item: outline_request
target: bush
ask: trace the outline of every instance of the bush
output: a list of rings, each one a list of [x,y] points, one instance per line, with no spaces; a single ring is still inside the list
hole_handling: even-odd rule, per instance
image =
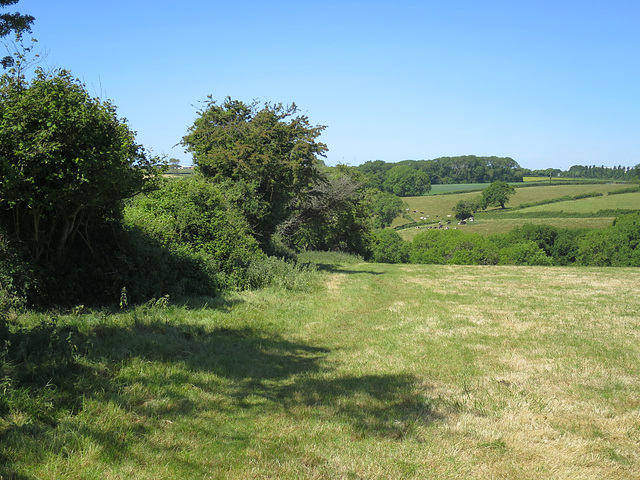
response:
[[[376,231],[373,240],[371,260],[378,263],[406,263],[409,259],[409,250],[410,244],[401,238],[395,230],[387,229]]]
[[[587,231],[583,229],[559,229],[552,248],[551,253],[554,265],[565,266],[574,264],[576,261],[578,253],[580,239],[585,235]]]
[[[538,247],[544,251],[546,255],[550,255],[554,243],[558,233],[556,228],[548,225],[540,224],[527,224],[514,228],[508,235],[509,239],[509,243],[516,243],[522,241],[533,241]]]
[[[588,232],[579,243],[577,259],[581,265],[602,266],[640,266],[640,214],[635,213],[616,218],[611,226],[604,230],[596,230]]]
[[[216,270],[220,281],[230,286],[242,284],[239,271],[247,268],[253,258],[262,255],[243,216],[233,204],[234,194],[228,190],[198,177],[167,180],[159,190],[137,197],[125,210],[125,224],[130,227],[136,227],[168,248],[184,256],[203,259]]]
[[[533,240],[525,240],[511,245],[500,250],[500,259],[499,264],[504,265],[523,265],[527,266],[542,265],[552,265],[552,260]]]
[[[26,262],[22,259],[18,253],[4,238],[0,231],[0,313],[10,309],[19,309],[25,307],[31,292],[35,291],[37,283],[34,272]]]
[[[12,241],[18,244],[31,261],[46,260],[56,257],[67,257],[75,253],[76,244],[86,240],[87,231],[119,215],[123,200],[145,189],[158,174],[159,160],[147,158],[143,148],[134,142],[134,135],[124,120],[118,119],[113,105],[90,96],[82,83],[63,70],[50,75],[38,69],[29,83],[23,76],[2,75],[0,81],[0,221]]]
[[[410,262],[421,264],[455,264],[478,265],[493,265],[498,263],[499,258],[498,249],[486,238],[478,234],[465,233],[459,230],[431,230],[415,235],[410,251]]]

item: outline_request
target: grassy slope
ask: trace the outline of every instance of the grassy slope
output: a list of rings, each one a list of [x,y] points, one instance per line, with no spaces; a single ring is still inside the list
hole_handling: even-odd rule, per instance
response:
[[[627,184],[600,184],[576,185],[555,185],[517,188],[506,207],[509,209],[525,203],[530,203],[594,192],[604,193],[603,197],[597,197],[545,205],[514,211],[514,213],[559,211],[588,213],[611,208],[638,208],[640,195],[635,193],[607,196],[608,192],[628,188]],[[507,219],[484,217],[481,212],[477,217],[477,222],[470,223],[463,227],[465,231],[487,234],[496,233],[506,233],[516,226],[526,223],[542,223],[564,228],[604,228],[612,223],[613,217],[604,217],[564,218],[560,217],[532,218],[511,218]],[[480,195],[479,191],[466,193],[405,198],[410,209],[409,215],[416,221],[423,216],[429,215],[429,220],[451,220],[453,226],[458,223],[452,218],[454,205],[461,200],[477,199]],[[420,231],[412,228],[398,232],[407,240],[411,240]],[[392,226],[402,225],[409,222],[405,219],[397,218]]]
[[[58,418],[56,429],[15,415],[0,422],[0,455],[9,478],[119,479],[196,478],[303,478],[566,479],[639,478],[640,454],[637,444],[640,433],[640,269],[489,267],[355,264],[333,268],[314,292],[267,291],[238,295],[207,307],[138,310],[115,316],[92,314],[60,319],[78,325],[93,345],[91,354],[81,354],[83,369],[79,379],[84,393],[77,415]]]

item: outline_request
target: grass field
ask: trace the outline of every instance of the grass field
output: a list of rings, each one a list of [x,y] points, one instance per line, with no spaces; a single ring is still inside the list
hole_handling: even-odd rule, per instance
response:
[[[481,190],[487,187],[490,183],[476,183],[474,184],[440,184],[432,185],[431,189],[427,195],[430,196],[444,193],[455,192],[463,192],[469,190]]]
[[[638,479],[640,468],[640,269],[496,267],[349,264],[328,266],[318,286],[307,292],[264,291],[247,293],[189,306],[142,307],[116,315],[90,313],[59,317],[59,322],[76,326],[92,347],[78,352],[75,411],[45,421],[14,413],[0,419],[0,477],[22,479],[156,479],[160,478],[273,479]],[[41,391],[53,404],[71,393],[52,383]],[[35,322],[41,318],[34,314],[12,320],[13,324]]]
[[[545,211],[559,211],[577,213],[584,213],[595,212],[599,210],[616,209],[627,209],[632,208],[636,209],[640,208],[640,192],[633,192],[616,195],[586,198],[551,204],[529,207],[522,210],[523,213]]]
[[[640,209],[640,193],[627,193],[609,196],[608,193],[618,190],[628,188],[628,185],[603,183],[584,185],[549,185],[518,188],[506,206],[510,213],[508,218],[502,218],[486,215],[481,212],[476,216],[476,221],[460,227],[453,217],[453,207],[461,200],[477,199],[481,193],[476,192],[416,197],[408,197],[404,199],[409,207],[409,214],[414,221],[419,221],[421,217],[428,217],[428,221],[452,220],[452,224],[467,231],[485,234],[506,233],[515,227],[528,223],[546,224],[564,228],[604,228],[611,224],[614,217],[604,217],[594,218],[589,214],[608,209]],[[515,210],[520,205],[556,199],[567,196],[574,196],[594,192],[602,193],[602,196],[543,205]],[[585,213],[584,217],[568,218],[550,215],[538,218],[526,218],[527,212],[560,212]],[[411,240],[421,229],[410,228],[398,231],[405,240]],[[409,223],[407,219],[398,217],[391,226],[399,226]]]

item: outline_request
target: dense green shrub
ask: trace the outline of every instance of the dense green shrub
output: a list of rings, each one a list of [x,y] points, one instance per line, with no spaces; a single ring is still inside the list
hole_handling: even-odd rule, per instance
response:
[[[515,227],[511,232],[509,232],[507,241],[510,243],[517,243],[521,241],[533,241],[538,247],[544,251],[546,255],[550,255],[553,246],[558,233],[558,229],[549,225],[539,224],[531,224],[527,223],[519,227]]]
[[[640,190],[640,185],[633,185],[635,186],[620,189],[608,192],[608,195],[616,195],[636,192]]]
[[[242,270],[249,266],[252,258],[263,255],[260,251],[241,212],[233,206],[234,193],[199,177],[166,180],[159,190],[135,198],[125,210],[125,224],[140,229],[147,235],[157,240],[164,246],[187,257],[200,258],[207,258],[220,281],[228,286],[242,284]]]
[[[577,258],[578,263],[582,265],[601,266],[640,266],[640,214],[624,215],[616,218],[611,226],[604,230],[594,230],[589,232],[580,240],[578,249]]]
[[[277,236],[289,247],[298,251],[312,250],[329,251],[333,250],[347,252],[367,256],[370,248],[374,212],[371,207],[370,193],[354,172],[341,168],[336,167],[323,171],[321,178],[289,204],[290,216],[278,226]]]
[[[135,229],[154,240],[173,257],[174,272],[165,272],[181,286],[175,294],[213,295],[219,290],[252,289],[278,285],[284,288],[299,288],[310,280],[310,271],[290,260],[268,256],[262,252],[237,204],[242,191],[234,191],[232,187],[211,182],[199,176],[167,180],[159,190],[135,198],[125,209],[125,224],[130,230]],[[162,273],[157,280],[164,278]]]
[[[384,229],[375,232],[372,244],[372,248],[371,261],[379,263],[406,263],[409,259],[409,250],[410,244],[401,238],[399,234],[395,230],[389,229]]]
[[[551,257],[552,255],[554,265],[565,266],[575,264],[579,249],[579,243],[581,238],[586,234],[587,230],[583,229],[559,229],[551,250]]]
[[[418,234],[413,240],[410,252],[410,263],[428,264],[459,264],[492,265],[497,264],[499,259],[498,249],[486,238],[478,234],[465,233],[459,230],[439,230],[431,230]]]
[[[552,260],[533,240],[522,240],[500,250],[500,255],[499,264],[504,265],[524,265],[528,266],[541,265],[552,265]]]
[[[18,309],[24,307],[31,292],[34,292],[37,288],[35,276],[28,263],[23,260],[15,248],[13,248],[5,238],[0,230],[0,313],[10,309]]]
[[[88,230],[118,216],[122,206],[121,202],[150,186],[158,173],[159,159],[148,159],[144,149],[135,142],[134,134],[125,121],[118,118],[113,105],[90,96],[82,83],[63,70],[50,74],[38,69],[30,81],[20,75],[5,74],[0,77],[0,208],[0,222],[11,241],[21,245],[22,255],[36,261],[72,255],[80,242],[86,242]]]

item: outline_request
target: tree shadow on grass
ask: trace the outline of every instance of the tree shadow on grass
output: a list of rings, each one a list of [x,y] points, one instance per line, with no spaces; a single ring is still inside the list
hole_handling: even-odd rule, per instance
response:
[[[318,263],[314,263],[314,264],[318,270],[330,273],[358,274],[378,275],[382,275],[385,273],[383,272],[368,270],[352,270],[344,268],[344,265],[340,264]]]
[[[13,376],[12,392],[18,397],[28,391],[34,401],[9,404],[0,419],[0,456],[6,459],[5,478],[19,478],[30,452],[28,446],[45,439],[58,425],[57,420],[82,412],[86,403],[94,401],[113,409],[111,416],[105,412],[105,421],[81,422],[71,437],[81,437],[100,447],[103,462],[113,465],[133,455],[132,448],[163,422],[172,422],[179,418],[209,414],[213,411],[232,416],[242,411],[259,415],[275,409],[303,409],[312,417],[342,422],[351,428],[355,435],[374,435],[395,440],[413,435],[416,426],[427,424],[436,418],[428,392],[416,389],[417,379],[411,375],[356,375],[333,377],[325,361],[330,350],[252,328],[206,328],[202,325],[171,323],[151,316],[125,325],[103,323],[82,331],[52,324],[35,332],[23,331],[21,337],[12,339],[23,345],[30,342],[32,349],[47,336],[58,339],[56,343],[43,349],[43,354],[29,360],[16,358],[4,373]],[[9,421],[10,414],[22,410],[39,428],[26,429]],[[68,448],[59,440],[42,447],[55,454]],[[71,356],[61,352],[59,361],[48,361],[53,357],[47,351],[63,350],[70,347]],[[20,370],[19,362],[31,362],[31,377]],[[37,333],[38,343],[28,337]],[[43,415],[33,414],[39,408],[43,409]]]

